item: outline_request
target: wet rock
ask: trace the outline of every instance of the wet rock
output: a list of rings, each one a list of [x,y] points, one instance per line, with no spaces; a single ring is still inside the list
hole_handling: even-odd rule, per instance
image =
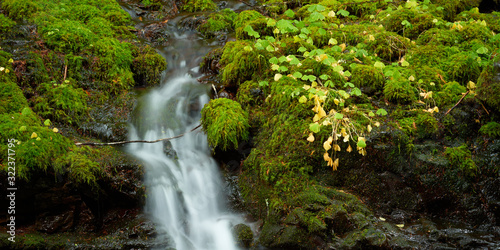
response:
[[[73,225],[74,219],[74,210],[70,210],[56,215],[41,214],[39,219],[36,224],[36,229],[41,232],[52,233],[60,231],[60,232],[64,232],[72,228],[74,224]],[[74,209],[74,207],[71,208]]]
[[[239,224],[233,227],[233,233],[236,241],[239,247],[242,247],[249,248],[253,240],[253,233],[251,229],[248,225],[243,224]]]

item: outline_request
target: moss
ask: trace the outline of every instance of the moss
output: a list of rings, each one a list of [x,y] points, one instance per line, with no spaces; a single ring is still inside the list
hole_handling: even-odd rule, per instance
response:
[[[135,57],[132,63],[131,69],[134,74],[134,78],[136,86],[154,86],[160,84],[161,74],[167,67],[167,63],[163,57],[157,53],[155,49],[154,49],[148,45],[139,49],[134,53]]]
[[[103,175],[103,171],[97,162],[91,160],[91,156],[99,153],[98,151],[87,146],[79,147],[73,146],[67,154],[59,157],[54,163],[54,169],[56,173],[63,174],[67,174],[67,178],[71,181],[78,185],[82,185],[85,184],[94,188],[98,188],[97,179]]]
[[[10,17],[14,19],[19,19],[21,20],[25,18],[29,18],[40,9],[40,7],[36,1],[14,0],[6,0],[2,2],[2,7],[8,12],[9,16]]]
[[[444,16],[444,19],[448,21],[452,21],[457,15],[459,13],[465,10],[468,10],[475,7],[478,7],[481,1],[479,0],[455,0],[451,1],[447,0],[436,0],[435,4],[444,8],[443,12]]]
[[[463,24],[463,28],[459,31],[464,38],[466,40],[470,40],[477,39],[481,41],[486,41],[491,38],[493,37],[493,35],[490,29],[486,26],[481,25],[481,23],[477,21],[470,21],[470,22]]]
[[[477,170],[477,167],[473,160],[472,161],[471,153],[465,144],[458,147],[449,147],[445,149],[445,154],[446,158],[451,162],[452,167],[457,167],[462,171],[468,175],[474,175]]]
[[[448,105],[455,104],[462,96],[462,94],[466,92],[466,88],[458,83],[459,82],[452,81],[454,82],[449,82],[444,85],[442,91],[440,91],[436,93],[434,98],[436,102],[436,103],[439,107],[443,107]]]
[[[500,138],[500,124],[496,122],[488,122],[488,123],[482,126],[479,131],[481,134],[486,135],[492,138]]]
[[[236,38],[240,40],[250,40],[254,39],[253,37],[249,36],[247,31],[244,31],[244,28],[248,25],[250,25],[254,31],[258,32],[261,37],[267,36],[271,36],[273,35],[272,31],[272,27],[267,26],[267,19],[265,18],[259,18],[254,20],[250,20],[245,23],[243,27],[240,27],[236,28]]]
[[[424,31],[417,39],[417,44],[424,45],[443,45],[450,46],[457,45],[463,41],[462,34],[455,29],[445,29],[435,28],[431,28]]]
[[[239,142],[247,140],[249,135],[248,113],[242,109],[240,104],[229,99],[223,98],[212,100],[202,108],[202,117],[201,119],[204,130],[206,132],[209,144],[213,147],[219,147],[223,150],[225,150],[238,147]]]
[[[375,53],[382,59],[387,61],[391,61],[398,60],[403,57],[410,47],[410,42],[408,39],[401,36],[393,32],[380,32],[374,35],[374,40],[368,44],[369,48]]]
[[[10,32],[12,28],[16,23],[4,15],[2,14],[0,14],[0,34],[5,33],[3,34]]]
[[[97,36],[85,26],[85,25],[78,21],[66,20],[61,20],[49,24],[45,26],[40,29],[40,33],[41,33],[48,46],[56,51],[60,52],[71,53],[69,52],[77,53],[86,48],[91,44],[97,40]]]
[[[409,80],[402,78],[395,78],[387,81],[384,87],[384,96],[390,101],[401,104],[407,104],[413,102],[416,98],[416,90],[411,84]]]
[[[450,78],[451,79],[460,83],[460,84],[465,85],[470,81],[476,82],[482,70],[481,66],[477,59],[477,54],[469,52],[461,52],[450,57],[449,62],[447,66],[447,73]]]
[[[235,29],[242,27],[243,29],[248,23],[248,22],[256,20],[262,18],[264,18],[264,16],[258,12],[254,10],[246,10],[239,13],[234,20],[234,25]]]
[[[429,137],[436,133],[438,129],[438,121],[434,118],[432,114],[425,112],[419,112],[414,116],[405,118],[398,120],[398,123],[401,128],[406,134],[417,137],[417,138],[421,139]]]
[[[458,49],[440,45],[423,45],[411,49],[404,58],[413,66],[416,67],[421,67],[426,66],[440,69],[445,71],[446,64],[451,56],[458,52]]]
[[[224,66],[222,77],[222,81],[225,86],[236,86],[245,81],[250,80],[255,76],[262,76],[265,71],[268,70],[268,62],[269,52],[261,51],[257,52],[253,47],[248,46],[249,43],[237,41],[227,43],[222,54],[220,63]]]
[[[256,105],[262,104],[264,95],[264,93],[258,83],[254,81],[245,81],[245,82],[241,84],[238,90],[236,100],[241,104],[243,108],[247,110],[252,107]]]
[[[485,67],[481,73],[479,78],[477,81],[477,93],[479,98],[485,102],[496,111],[500,111],[500,98],[497,97],[500,96],[500,59],[496,59],[496,60]]]
[[[218,13],[211,14],[208,19],[204,23],[197,27],[197,30],[205,36],[205,37],[210,38],[215,36],[221,32],[227,32],[233,30],[233,22],[237,15],[235,12],[230,9],[224,9]]]
[[[211,0],[185,0],[188,2],[181,8],[184,10],[189,12],[206,11],[213,11],[217,9],[217,5]]]
[[[378,90],[382,90],[385,83],[385,79],[383,73],[378,69],[372,66],[366,65],[358,65],[351,71],[352,75],[351,82],[359,87],[370,87],[374,88]]]
[[[244,224],[239,224],[233,227],[233,229],[234,239],[235,237],[237,244],[241,247],[249,248],[250,247],[253,240],[253,233],[250,227]]]
[[[77,121],[81,121],[88,112],[87,101],[88,96],[83,89],[74,87],[69,79],[67,82],[62,84],[50,83],[43,83],[41,87],[43,95],[38,97],[34,100],[35,104],[33,109],[41,116],[45,118],[49,118],[54,120],[71,124]]]
[[[8,61],[12,60],[12,55],[0,50],[0,67],[4,68],[0,72],[0,82],[2,82],[2,87],[0,90],[0,113],[18,113],[24,108],[28,106],[27,100],[24,96],[22,91],[15,82],[16,78],[15,72],[13,70],[12,63]]]

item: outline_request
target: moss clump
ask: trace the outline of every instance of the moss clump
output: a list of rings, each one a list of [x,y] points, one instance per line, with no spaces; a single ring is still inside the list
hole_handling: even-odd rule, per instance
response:
[[[248,140],[249,132],[249,128],[248,113],[242,109],[240,104],[229,99],[223,98],[212,100],[204,106],[201,112],[202,116],[201,121],[205,132],[206,132],[209,144],[213,147],[220,147],[223,151],[232,148],[237,148],[240,141]]]
[[[167,67],[167,63],[164,58],[160,55],[151,47],[148,45],[137,50],[133,53],[135,57],[132,63],[131,69],[134,74],[134,78],[136,86],[154,86],[160,83],[161,74]]]
[[[15,22],[9,19],[9,18],[2,14],[0,14],[0,34],[5,33],[6,33],[10,32],[12,27],[16,24]]]
[[[414,136],[420,139],[422,139],[430,136],[437,132],[438,128],[438,121],[434,118],[432,114],[425,112],[418,112],[416,115],[398,120],[398,123],[401,128],[407,135]]]
[[[103,176],[103,171],[100,167],[98,163],[92,160],[92,155],[98,154],[97,150],[94,150],[89,147],[78,147],[74,146],[68,153],[60,157],[55,161],[54,166],[54,170],[59,173],[66,174],[68,179],[73,182],[77,184],[85,184],[94,188],[98,188],[97,178]]]
[[[236,86],[245,81],[250,80],[256,75],[261,76],[268,68],[268,59],[266,55],[268,52],[260,51],[265,54],[258,53],[253,47],[248,46],[249,43],[237,41],[227,43],[224,49],[220,62],[224,67],[222,77],[222,81],[225,86]]]
[[[8,13],[10,18],[16,19],[20,19],[29,18],[40,9],[41,9],[38,2],[36,1],[14,0],[7,0],[3,1],[2,6]]]
[[[379,70],[372,66],[366,65],[357,65],[352,71],[352,77],[351,82],[359,87],[363,86],[364,87],[370,87],[374,88],[378,90],[382,90],[384,86],[385,81],[383,73]]]
[[[4,68],[0,72],[0,82],[2,83],[2,87],[0,90],[0,114],[5,113],[18,113],[24,108],[28,106],[27,101],[22,92],[22,91],[15,82],[16,78],[15,72],[13,70],[11,60],[13,55],[0,50],[0,67]]]
[[[445,149],[445,154],[446,158],[451,162],[452,167],[459,167],[459,169],[468,175],[474,175],[477,170],[477,167],[471,157],[471,153],[465,144],[458,147],[450,147]]]
[[[234,29],[233,22],[237,15],[233,10],[229,9],[224,9],[218,13],[214,13],[209,16],[209,19],[199,26],[197,28],[198,31],[208,38],[214,37],[218,34],[222,32],[226,32],[230,31]]]
[[[500,136],[500,124],[496,122],[489,122],[481,127],[479,131],[481,134],[486,135],[492,138],[499,138]]]
[[[374,40],[368,44],[369,48],[379,57],[384,60],[391,61],[398,60],[403,57],[410,47],[410,43],[409,39],[401,36],[396,33],[392,32],[381,32],[374,35]]]
[[[452,30],[448,29],[432,28],[424,31],[417,39],[417,44],[424,45],[431,45],[433,46],[438,45],[442,45],[451,46],[456,45],[463,41],[462,35],[455,29]]]
[[[245,23],[243,27],[240,27],[236,28],[236,38],[240,40],[251,40],[254,38],[249,35],[247,31],[244,31],[244,29],[247,25],[251,26],[253,30],[259,33],[261,37],[266,36],[272,36],[272,27],[267,26],[267,19],[265,18],[258,18],[260,19],[250,20]]]
[[[458,83],[459,82],[452,81],[454,82],[449,82],[444,85],[442,90],[436,93],[434,98],[436,102],[436,103],[439,107],[443,107],[448,105],[455,104],[462,96],[462,94],[466,92],[466,88]]]
[[[477,54],[470,52],[463,52],[453,55],[449,59],[449,63],[447,67],[447,73],[449,77],[453,80],[465,85],[470,81],[476,82],[482,70],[481,66],[477,59]]]
[[[247,24],[249,22],[257,19],[264,18],[264,16],[258,12],[254,10],[246,10],[239,13],[234,20],[234,25],[235,29],[240,28],[244,28]]]
[[[407,104],[413,102],[416,98],[416,90],[411,84],[409,80],[400,77],[387,81],[384,87],[384,96],[390,101],[401,104]]]
[[[500,95],[500,59],[495,60],[497,61],[491,63],[485,67],[481,73],[479,78],[477,82],[477,90],[478,96],[481,100],[485,101],[488,105],[497,111],[500,111],[500,98],[498,98]]]
[[[56,51],[60,52],[69,53],[77,53],[81,51],[97,40],[97,36],[83,24],[79,21],[67,20],[58,20],[47,25],[41,28],[40,31],[42,35],[48,46]]]
[[[249,248],[250,247],[253,240],[253,233],[251,229],[248,225],[243,224],[239,224],[233,227],[233,231],[234,237],[238,245],[241,247]]]
[[[213,11],[217,9],[217,5],[211,0],[187,0],[187,3],[181,8],[184,10],[189,12],[206,11]]]
[[[443,12],[444,18],[445,20],[450,21],[454,20],[458,13],[476,7],[478,7],[481,1],[479,0],[455,0],[451,1],[447,0],[436,0],[435,4],[444,8]]]
[[[262,104],[264,93],[259,85],[259,84],[254,81],[245,81],[245,82],[241,84],[238,90],[237,95],[237,101],[246,109],[256,105]]]

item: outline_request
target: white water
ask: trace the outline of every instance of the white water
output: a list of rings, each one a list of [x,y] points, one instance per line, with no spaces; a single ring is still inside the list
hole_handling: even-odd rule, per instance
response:
[[[176,60],[169,62],[169,68],[175,67],[176,74],[164,80],[161,87],[153,90],[144,97],[138,106],[139,114],[135,116],[135,121],[130,131],[131,139],[139,139],[152,140],[174,136],[183,133],[187,134],[166,144],[160,143],[149,144],[145,143],[130,144],[129,152],[142,160],[146,168],[145,181],[147,192],[146,212],[151,215],[159,230],[166,232],[171,246],[179,250],[189,249],[226,250],[236,249],[231,231],[231,227],[243,221],[239,217],[226,212],[224,201],[225,196],[222,190],[222,183],[217,164],[211,156],[206,137],[199,129],[191,133],[187,132],[199,124],[200,111],[204,104],[210,101],[208,95],[209,87],[201,85],[193,78],[187,74],[188,70],[187,64],[182,51],[174,50]],[[178,37],[180,43],[191,43],[186,38]],[[165,151],[165,147],[170,152],[168,157]],[[163,53],[168,58],[168,51]]]

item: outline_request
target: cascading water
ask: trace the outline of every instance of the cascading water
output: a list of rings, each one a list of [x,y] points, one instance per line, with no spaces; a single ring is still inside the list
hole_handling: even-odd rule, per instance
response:
[[[146,167],[145,182],[148,188],[146,211],[151,214],[160,231],[165,231],[169,236],[171,245],[177,249],[236,249],[230,227],[242,221],[239,217],[226,212],[223,200],[222,183],[217,164],[211,156],[205,135],[198,130],[194,132],[186,133],[199,124],[200,110],[209,100],[207,93],[210,90],[208,86],[200,85],[191,75],[196,73],[201,56],[207,52],[206,43],[204,51],[194,53],[188,46],[196,46],[192,36],[185,35],[179,36],[174,33],[175,38],[171,39],[171,46],[159,51],[167,58],[171,72],[162,78],[162,86],[145,95],[139,103],[134,121],[130,130],[131,139],[155,140],[185,133],[182,137],[172,140],[168,143],[136,144],[129,147],[129,152],[143,161]]]

